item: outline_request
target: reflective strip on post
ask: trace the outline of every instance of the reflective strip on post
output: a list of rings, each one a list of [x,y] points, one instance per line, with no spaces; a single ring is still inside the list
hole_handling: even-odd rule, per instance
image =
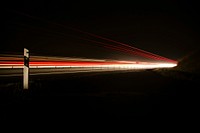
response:
[[[25,48],[24,49],[24,63],[23,78],[23,85],[24,89],[28,89],[29,87],[29,50]]]

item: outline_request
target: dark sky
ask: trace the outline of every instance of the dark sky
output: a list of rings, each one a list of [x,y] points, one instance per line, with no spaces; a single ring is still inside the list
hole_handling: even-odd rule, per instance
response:
[[[199,28],[199,10],[198,4],[191,0],[163,0],[153,1],[141,0],[128,2],[124,0],[120,1],[106,0],[108,1],[74,1],[70,2],[67,0],[44,1],[26,0],[25,1],[9,2],[5,3],[2,13],[2,19],[4,22],[3,29],[3,33],[0,53],[20,53],[25,46],[30,49],[32,53],[43,55],[73,56],[82,57],[104,58],[106,56],[109,58],[129,58],[128,55],[124,55],[119,52],[115,53],[110,50],[105,50],[98,45],[82,40],[75,38],[78,37],[89,37],[87,36],[70,30],[66,27],[73,27],[79,29],[118,41],[126,43],[132,46],[136,47],[173,59],[179,59],[191,52],[199,48],[199,37],[200,33]]]

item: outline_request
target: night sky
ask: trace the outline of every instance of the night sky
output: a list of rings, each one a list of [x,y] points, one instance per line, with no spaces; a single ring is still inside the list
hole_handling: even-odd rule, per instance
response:
[[[23,53],[23,47],[27,48],[36,55],[69,56],[77,57],[98,58],[131,59],[131,56],[103,48],[98,44],[94,44],[85,40],[77,39],[77,37],[82,37],[100,41],[86,35],[70,30],[68,27],[72,27],[78,29],[105,37],[128,44],[135,47],[163,56],[169,58],[177,60],[199,48],[199,37],[200,33],[199,20],[199,10],[198,4],[190,0],[174,0],[152,1],[142,0],[126,2],[126,1],[89,1],[74,1],[70,2],[66,0],[44,1],[27,0],[23,1],[11,2],[8,1],[3,8],[1,19],[4,21],[3,29],[3,33],[0,52],[1,54],[8,53]]]

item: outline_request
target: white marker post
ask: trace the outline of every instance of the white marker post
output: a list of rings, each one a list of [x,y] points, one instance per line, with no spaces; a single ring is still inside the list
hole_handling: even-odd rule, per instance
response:
[[[23,85],[24,89],[28,89],[29,85],[29,50],[25,48],[24,49],[24,62],[23,77]]]

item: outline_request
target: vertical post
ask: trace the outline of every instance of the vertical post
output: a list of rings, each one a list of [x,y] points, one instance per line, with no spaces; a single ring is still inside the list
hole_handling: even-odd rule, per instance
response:
[[[28,89],[29,87],[29,50],[25,48],[24,49],[24,61],[23,76],[23,85],[24,89]]]

